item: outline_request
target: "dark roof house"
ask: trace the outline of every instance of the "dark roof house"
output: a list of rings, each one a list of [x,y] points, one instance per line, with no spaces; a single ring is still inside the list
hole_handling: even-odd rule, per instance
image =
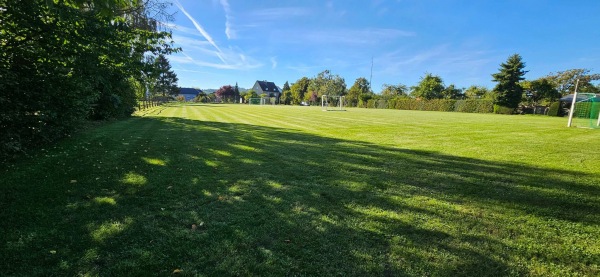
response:
[[[184,96],[185,100],[186,101],[190,101],[195,98],[198,94],[202,93],[202,90],[193,88],[180,88],[180,92],[179,94],[180,96]]]
[[[252,89],[257,93],[257,95],[265,94],[269,97],[274,97],[279,98],[281,94],[280,88],[276,86],[273,82],[263,81],[256,81]]]

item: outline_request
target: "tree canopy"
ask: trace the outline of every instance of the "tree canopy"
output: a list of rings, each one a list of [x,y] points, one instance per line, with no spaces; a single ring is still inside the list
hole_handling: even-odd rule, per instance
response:
[[[403,84],[394,85],[390,84],[383,84],[382,87],[381,95],[385,98],[391,98],[401,96],[405,96],[407,95],[409,90],[407,86]]]
[[[574,92],[575,86],[578,79],[579,81],[578,90],[587,92],[591,93],[595,93],[600,92],[598,88],[592,84],[592,81],[600,80],[600,74],[590,74],[590,69],[570,69],[563,71],[559,71],[555,73],[551,73],[545,77],[556,89],[563,96]]]
[[[365,78],[364,77],[360,77],[358,78],[357,78],[352,86],[348,91],[346,96],[346,100],[350,106],[356,106],[359,100],[361,95],[366,94],[372,94],[369,81]]]
[[[442,98],[442,93],[445,89],[444,84],[442,78],[436,75],[430,74],[432,73],[427,73],[421,80],[417,85],[412,87],[411,96],[428,100],[431,99],[437,99]]]
[[[230,85],[224,85],[214,92],[217,97],[221,98],[222,101],[229,102],[234,98],[235,94],[235,88]]]
[[[290,89],[291,90],[292,98],[292,104],[298,105],[299,104],[304,101],[306,93],[307,95],[308,93],[308,88],[310,83],[310,79],[306,77],[302,77],[294,83],[292,85]]]
[[[339,75],[333,74],[328,70],[323,70],[325,71],[321,72],[315,77],[311,79],[309,84],[308,91],[312,93],[308,96],[313,98],[315,94],[319,98],[324,95],[337,96],[345,95],[346,85],[344,78],[340,77]],[[314,99],[310,101],[315,101]]]
[[[286,81],[282,89],[282,95],[280,99],[280,102],[285,105],[287,105],[291,104],[292,100],[292,95],[290,86],[288,82]]]
[[[163,4],[157,1],[92,0],[51,1],[43,0],[4,0],[0,5],[1,62],[0,67],[0,107],[0,155],[20,152],[32,145],[51,141],[67,135],[89,118],[100,119],[128,116],[134,111],[136,100],[147,81],[142,72],[152,71],[153,65],[145,63],[144,56],[167,55],[177,50],[172,45],[171,34],[157,29],[158,20],[149,15],[161,13],[153,9]]]

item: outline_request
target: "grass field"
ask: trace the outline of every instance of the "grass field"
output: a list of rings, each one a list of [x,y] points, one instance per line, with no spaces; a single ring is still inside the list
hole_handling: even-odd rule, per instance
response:
[[[178,105],[154,109],[125,121],[113,122],[89,130],[14,163],[0,172],[0,276],[96,276],[161,276],[173,274],[195,276],[263,275],[420,276],[491,276],[514,275],[553,276],[600,276],[600,131],[565,127],[566,119],[541,116],[514,116],[386,110],[351,109],[345,112],[325,112],[313,107],[219,105]]]

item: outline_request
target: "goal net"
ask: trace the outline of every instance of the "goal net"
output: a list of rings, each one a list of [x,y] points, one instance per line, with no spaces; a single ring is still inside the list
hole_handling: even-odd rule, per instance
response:
[[[572,114],[572,119],[571,126],[587,128],[600,128],[600,95],[591,93],[578,93]]]
[[[321,99],[322,101],[321,105],[323,111],[345,111],[345,96],[335,96],[323,95]]]
[[[248,104],[251,105],[261,105],[261,98],[249,98],[248,100]]]
[[[259,98],[249,98],[248,102],[250,106],[251,105],[275,105],[276,103],[276,98],[274,97],[261,97]]]

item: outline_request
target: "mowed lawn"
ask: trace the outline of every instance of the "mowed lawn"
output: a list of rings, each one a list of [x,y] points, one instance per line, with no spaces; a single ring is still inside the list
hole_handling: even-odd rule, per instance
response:
[[[309,275],[332,276],[489,276],[522,275],[543,276],[600,276],[600,130],[566,128],[566,118],[385,110],[353,109],[343,112],[324,112],[315,107],[224,105],[177,105],[159,107],[124,121],[114,122],[90,129],[0,169],[0,276],[166,276],[172,274],[187,276]]]

